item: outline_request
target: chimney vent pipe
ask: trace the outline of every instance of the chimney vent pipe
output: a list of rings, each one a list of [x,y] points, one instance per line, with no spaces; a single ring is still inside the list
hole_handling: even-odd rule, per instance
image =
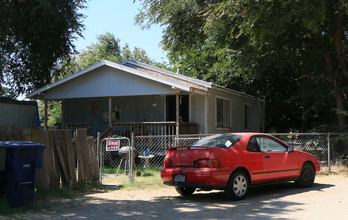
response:
[[[181,66],[178,66],[177,69],[177,74],[180,74]]]

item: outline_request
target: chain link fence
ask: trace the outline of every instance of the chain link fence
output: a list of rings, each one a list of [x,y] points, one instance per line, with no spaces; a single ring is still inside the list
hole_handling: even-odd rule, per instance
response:
[[[101,140],[100,145],[97,147],[98,149],[100,173],[100,181],[105,185],[120,185],[128,179],[131,181],[131,174],[133,169],[132,165],[132,151],[131,144],[129,138],[124,137],[120,137],[114,136]]]
[[[163,161],[168,148],[178,146],[187,146],[191,145],[200,139],[210,135],[181,135],[179,136],[172,135],[168,136],[139,136],[133,137],[131,141],[127,138],[122,139],[120,143],[119,149],[125,147],[132,146],[127,153],[119,151],[106,151],[108,142],[105,138],[100,147],[101,157],[101,177],[103,184],[121,184],[128,181],[145,181],[144,184],[151,184],[148,180],[152,178],[161,184],[160,171],[163,166]],[[275,133],[271,134],[296,149],[307,152],[315,156],[318,160],[323,168],[328,168],[329,172],[332,165],[344,166],[348,166],[348,134],[334,133],[305,133],[300,133],[296,134],[288,133]]]
[[[331,165],[348,165],[348,134],[344,133],[300,133],[296,134],[290,133],[274,133],[272,135],[278,138],[296,149],[309,153],[315,156],[321,164],[322,167],[326,167],[330,170]]]

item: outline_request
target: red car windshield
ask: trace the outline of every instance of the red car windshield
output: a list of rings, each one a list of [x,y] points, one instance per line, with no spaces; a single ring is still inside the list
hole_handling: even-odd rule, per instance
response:
[[[219,135],[215,135],[204,138],[198,141],[191,146],[205,146],[223,148],[230,148],[236,144],[242,137],[242,135],[230,134],[217,134]]]

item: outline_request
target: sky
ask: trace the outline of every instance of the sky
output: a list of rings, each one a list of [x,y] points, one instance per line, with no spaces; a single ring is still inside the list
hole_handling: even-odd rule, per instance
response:
[[[85,38],[78,38],[74,43],[78,51],[85,49],[93,43],[97,43],[97,36],[109,32],[119,39],[122,48],[127,42],[131,50],[135,47],[139,47],[145,50],[150,58],[158,62],[167,62],[166,54],[159,45],[162,37],[162,30],[160,26],[151,26],[151,29],[142,30],[141,27],[135,24],[135,17],[141,8],[141,5],[138,0],[134,4],[132,0],[87,0],[87,8],[81,11],[86,17],[83,22],[85,29],[82,33]]]

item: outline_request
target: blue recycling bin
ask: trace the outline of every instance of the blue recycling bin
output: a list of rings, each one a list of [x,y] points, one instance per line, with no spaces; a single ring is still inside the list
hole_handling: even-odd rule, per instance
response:
[[[42,167],[43,151],[46,147],[40,144],[30,142],[16,141],[0,141],[0,149],[6,148],[5,167],[3,171],[0,171],[0,191],[2,195],[5,195],[9,203],[10,207],[19,207],[28,204],[32,203],[34,201],[35,187],[36,174],[36,170]]]
[[[0,145],[0,186],[1,188],[2,177],[1,172],[5,169],[5,165],[6,153],[7,148],[6,146],[2,147]]]
[[[0,145],[0,172],[4,170],[5,169],[5,165],[6,151],[7,147],[5,146],[1,147]]]

